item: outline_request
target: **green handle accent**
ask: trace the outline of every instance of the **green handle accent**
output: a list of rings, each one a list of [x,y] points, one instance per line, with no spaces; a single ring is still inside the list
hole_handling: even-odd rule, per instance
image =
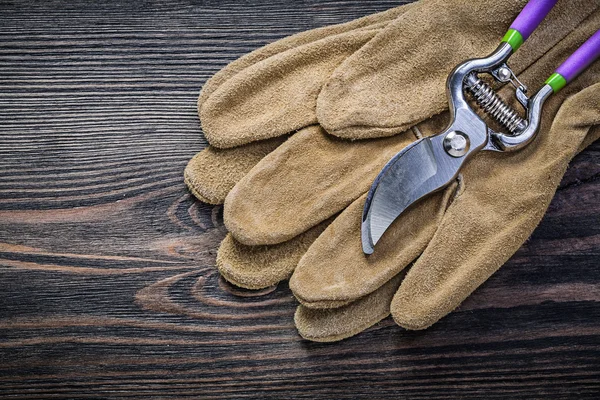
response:
[[[515,52],[516,52],[521,45],[523,44],[524,40],[523,36],[520,32],[516,30],[511,28],[507,32],[503,38],[502,41],[508,43],[512,48],[514,53]]]
[[[551,86],[553,90],[554,93],[556,93],[562,89],[567,83],[567,81],[561,74],[557,73],[553,73],[546,81],[545,83]]]

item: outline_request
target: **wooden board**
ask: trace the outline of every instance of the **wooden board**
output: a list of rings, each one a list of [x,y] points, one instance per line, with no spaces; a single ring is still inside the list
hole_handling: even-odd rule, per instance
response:
[[[58,1],[0,1],[0,398],[29,398],[138,397],[365,399],[377,398],[478,399],[596,399],[600,397],[600,145],[596,143],[575,159],[545,218],[533,236],[508,263],[455,312],[427,331],[405,332],[388,319],[358,336],[336,344],[313,344],[297,337],[292,318],[296,305],[286,284],[257,293],[235,289],[221,280],[213,267],[216,249],[224,234],[221,210],[192,200],[181,179],[187,160],[205,146],[196,113],[196,97],[204,81],[228,62],[268,42],[306,29],[349,20],[403,3],[392,0],[223,1],[105,2]]]

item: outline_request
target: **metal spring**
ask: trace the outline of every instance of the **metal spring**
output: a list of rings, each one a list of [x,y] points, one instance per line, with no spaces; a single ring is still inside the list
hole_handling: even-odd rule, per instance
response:
[[[469,80],[469,84],[468,88],[477,104],[486,112],[490,114],[493,118],[509,130],[510,133],[516,135],[523,131],[527,124],[525,120],[511,107],[505,103],[491,87],[476,76],[471,76]]]

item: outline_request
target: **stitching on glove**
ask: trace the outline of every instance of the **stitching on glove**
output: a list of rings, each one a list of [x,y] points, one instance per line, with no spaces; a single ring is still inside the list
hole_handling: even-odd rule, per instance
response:
[[[423,136],[421,132],[417,126],[413,126],[411,129],[413,133],[418,140],[423,138]]]

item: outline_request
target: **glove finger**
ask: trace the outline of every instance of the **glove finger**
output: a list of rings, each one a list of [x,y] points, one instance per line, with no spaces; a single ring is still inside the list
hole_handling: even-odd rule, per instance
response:
[[[338,341],[355,335],[378,323],[390,314],[390,302],[401,281],[401,275],[397,275],[375,291],[345,306],[331,309],[311,309],[302,305],[298,306],[294,318],[299,334],[305,339],[318,342],[329,342]]]
[[[288,50],[250,66],[221,84],[202,105],[199,110],[203,132],[211,145],[221,148],[228,148],[255,141],[283,135],[316,123],[316,98],[322,86],[336,66],[366,43],[377,33],[378,29],[347,32]]]
[[[475,2],[468,0],[447,1],[437,0],[420,3],[419,7],[413,7],[386,28],[336,69],[319,95],[317,105],[317,120],[328,132],[339,137],[355,139],[388,136],[401,132],[419,121],[446,110],[448,106],[445,94],[445,81],[454,66],[470,57],[485,56],[494,50],[519,10],[524,6],[526,0],[487,0]],[[511,57],[511,66],[517,74],[538,59],[598,8],[600,0],[560,0],[544,21],[517,53]]]
[[[516,153],[490,153],[477,155],[463,170],[465,190],[448,209],[439,229],[423,254],[411,268],[392,302],[392,314],[398,324],[408,329],[425,329],[453,310],[469,295],[513,255],[531,234],[543,216],[568,165],[587,135],[598,136],[598,127],[590,134],[590,127],[600,123],[600,84],[596,84],[565,101],[553,124],[552,118],[561,99],[557,94],[547,102],[540,134],[534,143]],[[596,68],[597,72],[591,83],[600,79],[600,68]]]
[[[228,281],[234,285],[248,289],[264,289],[290,277],[299,261],[309,247],[331,222],[327,220],[298,236],[286,242],[270,246],[247,246],[240,243],[233,238],[231,234],[227,235],[221,244],[217,254],[216,264],[221,275]]]
[[[200,108],[212,93],[226,81],[245,69],[261,61],[294,48],[299,47],[332,36],[355,30],[364,29],[369,29],[374,25],[391,21],[407,10],[412,5],[408,4],[363,17],[346,23],[333,25],[301,32],[281,39],[262,47],[235,60],[217,72],[203,85],[198,101],[198,108]]]
[[[367,191],[377,174],[393,155],[415,140],[415,135],[411,130],[391,138],[352,142],[341,140],[327,134],[317,125],[299,131],[277,149],[263,159],[232,189],[225,202],[224,219],[226,227],[238,241],[247,245],[275,244],[289,240],[342,210]],[[437,131],[442,123],[446,122],[447,116],[440,116],[423,123],[420,130],[426,134]]]
[[[348,207],[319,237],[301,259],[290,281],[290,287],[297,298],[304,306],[312,308],[336,308],[354,301],[375,291],[417,258],[425,248],[434,234],[448,204],[451,200],[456,189],[456,183],[444,191],[438,192],[411,208],[394,222],[378,243],[378,251],[368,256],[363,253],[361,241],[361,222],[366,194]]]
[[[239,180],[251,170],[261,159],[274,150],[285,141],[288,137],[279,137],[256,142],[230,149],[218,149],[210,146],[195,155],[188,163],[184,171],[184,181],[191,193],[199,200],[210,204],[223,204],[226,196]]]

